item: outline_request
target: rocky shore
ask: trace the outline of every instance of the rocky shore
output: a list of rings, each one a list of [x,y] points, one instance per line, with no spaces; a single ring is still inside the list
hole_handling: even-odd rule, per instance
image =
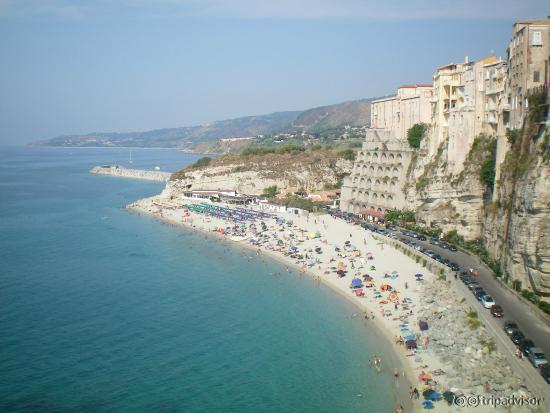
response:
[[[90,173],[102,175],[109,175],[119,177],[135,179],[148,180],[163,182],[167,182],[170,178],[172,174],[168,172],[147,170],[129,169],[119,165],[103,165],[101,166],[97,166],[91,169]]]

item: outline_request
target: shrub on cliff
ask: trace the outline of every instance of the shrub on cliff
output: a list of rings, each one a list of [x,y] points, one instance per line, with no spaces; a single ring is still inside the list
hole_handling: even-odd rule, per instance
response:
[[[271,198],[275,197],[278,193],[278,188],[276,185],[272,185],[274,186],[271,186],[264,188],[263,193],[266,197]]]
[[[407,138],[409,145],[413,148],[418,149],[427,129],[427,125],[423,123],[417,123],[410,128],[407,132]]]
[[[354,161],[356,157],[355,151],[354,151],[351,149],[348,149],[338,152],[338,156],[339,156],[346,160],[350,161]]]
[[[192,165],[193,168],[197,168],[204,167],[208,166],[212,160],[210,157],[203,157],[199,159]]]

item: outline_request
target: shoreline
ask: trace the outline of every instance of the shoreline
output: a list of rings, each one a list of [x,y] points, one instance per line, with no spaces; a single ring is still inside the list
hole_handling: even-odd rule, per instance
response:
[[[412,362],[412,358],[406,356],[406,352],[402,346],[398,346],[394,340],[398,331],[392,331],[386,323],[382,321],[387,319],[381,317],[377,309],[359,300],[347,290],[343,289],[323,278],[310,269],[304,269],[288,258],[262,247],[262,253],[286,268],[290,268],[297,274],[306,274],[314,282],[318,282],[339,296],[355,306],[358,310],[357,316],[369,327],[366,332],[374,331],[377,340],[387,345],[381,351],[384,355],[384,370],[388,375],[396,367],[400,372],[400,384],[394,389],[396,398],[403,407],[405,412],[423,412],[422,406],[413,404],[409,398],[408,391],[409,386],[416,387],[421,391],[417,376],[420,372]],[[141,200],[125,207],[132,213],[142,214],[167,224],[174,225],[185,230],[190,230],[211,237],[217,241],[232,244],[236,247],[244,248],[253,253],[257,251],[256,247],[245,242],[232,240],[201,225],[176,220],[170,217],[158,215],[137,204],[143,201],[153,201],[156,197]],[[375,319],[364,320],[362,316],[364,312],[375,313]],[[373,238],[370,242],[378,242]],[[403,255],[403,258],[411,259]],[[434,411],[446,411],[440,409]]]
[[[457,395],[480,397],[507,397],[513,394],[519,397],[530,397],[524,384],[512,371],[498,351],[489,350],[483,342],[492,340],[483,326],[478,329],[471,329],[467,313],[472,309],[451,287],[451,282],[437,271],[437,275],[421,265],[419,258],[401,253],[388,241],[375,236],[358,225],[353,225],[328,215],[273,213],[263,216],[241,216],[237,222],[225,216],[238,213],[234,206],[222,204],[206,204],[200,200],[171,200],[161,194],[139,200],[125,207],[131,212],[146,215],[162,222],[209,236],[217,241],[230,242],[253,255],[265,255],[301,276],[305,274],[315,283],[323,284],[359,309],[351,318],[357,317],[382,345],[384,356],[382,367],[384,374],[391,374],[396,368],[398,373],[393,390],[398,404],[402,405],[405,412],[422,412],[423,390],[432,389],[441,394],[449,389]],[[372,279],[372,286],[363,288],[363,296],[357,296],[351,286],[351,279],[365,277],[367,272]],[[461,409],[442,400],[434,403],[434,412],[455,412]],[[413,334],[418,348],[409,351],[396,338]],[[421,399],[409,399],[409,386],[419,389]],[[420,330],[417,323],[421,320],[430,324],[430,330]],[[484,406],[466,406],[471,412],[484,412]],[[395,309],[389,293],[393,290],[398,294]],[[433,376],[426,383],[419,378],[420,372]],[[212,208],[226,207],[222,214],[212,214]],[[492,406],[492,411],[510,411],[504,406]],[[246,208],[244,213],[259,214],[259,209]],[[490,394],[484,390],[484,383],[490,383]],[[384,291],[383,284],[391,284],[390,291]],[[343,277],[337,277],[337,270],[344,269]],[[422,281],[415,278],[418,273],[424,274]],[[255,228],[258,222],[262,222],[262,231]],[[520,407],[517,412],[534,410]]]

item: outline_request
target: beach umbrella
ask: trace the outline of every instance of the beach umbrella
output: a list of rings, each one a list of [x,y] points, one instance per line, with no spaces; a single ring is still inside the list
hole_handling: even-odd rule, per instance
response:
[[[430,400],[426,400],[422,402],[422,405],[424,409],[433,409],[434,407],[434,406],[433,402],[429,401]]]
[[[365,274],[364,276],[363,274],[363,279],[366,281],[372,281],[373,279],[373,277],[367,274]]]
[[[423,276],[424,275],[419,273],[414,275],[416,276],[414,277],[418,278],[422,278]]]
[[[421,373],[418,377],[420,381],[425,381],[433,379],[431,378],[433,377],[429,374],[425,373]]]

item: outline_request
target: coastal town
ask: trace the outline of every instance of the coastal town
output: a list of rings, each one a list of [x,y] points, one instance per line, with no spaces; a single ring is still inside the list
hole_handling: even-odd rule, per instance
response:
[[[444,232],[452,231],[463,239],[475,239],[483,234],[484,204],[499,203],[509,166],[506,162],[522,134],[530,133],[529,140],[548,140],[548,62],[550,39],[550,19],[519,22],[514,25],[506,59],[494,57],[443,65],[435,70],[432,84],[401,85],[394,96],[372,101],[370,127],[364,129],[364,139],[340,188],[327,189],[311,185],[291,186],[282,179],[259,179],[243,192],[243,180],[230,179],[231,174],[208,174],[210,166],[195,179],[192,167],[181,177],[174,173],[162,194],[127,205],[130,210],[149,215],[168,223],[207,233],[223,241],[234,243],[250,260],[265,255],[281,261],[289,273],[310,275],[312,282],[326,284],[358,305],[358,313],[351,315],[366,324],[379,327],[402,361],[390,366],[375,355],[373,368],[392,375],[409,389],[397,411],[455,411],[466,406],[473,411],[487,412],[489,406],[499,411],[545,411],[548,407],[549,368],[545,354],[549,354],[548,316],[526,301],[518,302],[512,289],[502,294],[503,285],[487,265],[464,249],[442,239]],[[494,170],[488,175],[491,182],[474,184],[463,192],[450,181],[468,173],[473,151],[482,139],[489,141]],[[444,228],[437,237],[401,227],[396,211],[413,210],[426,228]],[[531,288],[540,294],[548,288],[548,261],[542,256],[543,264],[530,274]],[[471,215],[451,218],[437,213],[437,207],[422,204],[423,197],[432,196],[431,204],[456,204],[458,210]],[[548,210],[536,241],[548,246]],[[276,135],[275,145],[295,136]],[[548,197],[548,184],[543,184],[542,198]],[[436,195],[425,195],[432,186],[436,186]],[[523,313],[537,319],[535,323],[526,320]],[[548,164],[543,162],[544,176],[548,175]],[[478,404],[467,404],[474,396]]]

